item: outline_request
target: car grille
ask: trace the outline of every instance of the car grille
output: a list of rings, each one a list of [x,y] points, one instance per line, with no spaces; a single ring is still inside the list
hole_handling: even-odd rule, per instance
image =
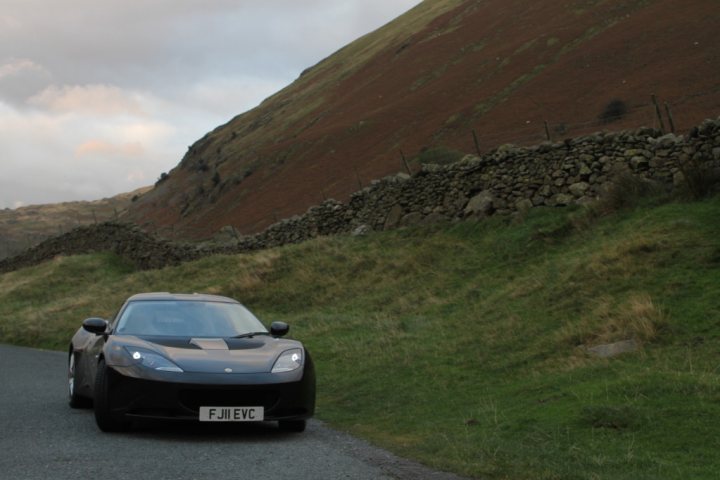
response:
[[[279,397],[277,393],[268,391],[269,392],[246,390],[200,390],[188,389],[179,392],[179,400],[182,405],[191,410],[198,411],[200,406],[262,406],[267,410],[271,409],[277,404]]]

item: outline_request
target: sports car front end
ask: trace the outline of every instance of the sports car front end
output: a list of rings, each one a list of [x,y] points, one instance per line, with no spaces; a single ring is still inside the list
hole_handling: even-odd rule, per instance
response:
[[[177,338],[165,338],[111,337],[104,349],[107,372],[106,389],[108,400],[108,411],[114,418],[125,420],[144,418],[207,421],[279,421],[290,424],[313,416],[315,403],[315,375],[312,359],[300,342],[263,336],[253,338],[233,339],[215,339],[211,342]]]

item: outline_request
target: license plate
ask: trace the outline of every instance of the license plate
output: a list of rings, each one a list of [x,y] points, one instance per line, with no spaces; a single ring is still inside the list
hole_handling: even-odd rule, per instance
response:
[[[264,407],[220,407],[206,406],[199,409],[199,420],[203,422],[242,422],[263,421],[264,417]]]

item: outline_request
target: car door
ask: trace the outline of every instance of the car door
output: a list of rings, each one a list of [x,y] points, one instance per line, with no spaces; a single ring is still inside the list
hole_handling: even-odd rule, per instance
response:
[[[89,391],[93,392],[97,370],[97,367],[101,353],[106,342],[106,335],[95,335],[90,340],[85,353],[87,361],[87,378]]]
[[[107,333],[100,335],[87,332],[89,337],[88,337],[84,346],[84,364],[85,368],[82,379],[83,387],[87,392],[93,394],[98,363],[107,339],[107,335],[111,335],[117,314],[114,319],[109,322]]]

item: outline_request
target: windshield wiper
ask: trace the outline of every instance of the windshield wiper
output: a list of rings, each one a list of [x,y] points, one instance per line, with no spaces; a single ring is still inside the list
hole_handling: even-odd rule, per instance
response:
[[[236,339],[241,338],[251,338],[257,335],[270,335],[269,332],[250,332],[231,337]]]

